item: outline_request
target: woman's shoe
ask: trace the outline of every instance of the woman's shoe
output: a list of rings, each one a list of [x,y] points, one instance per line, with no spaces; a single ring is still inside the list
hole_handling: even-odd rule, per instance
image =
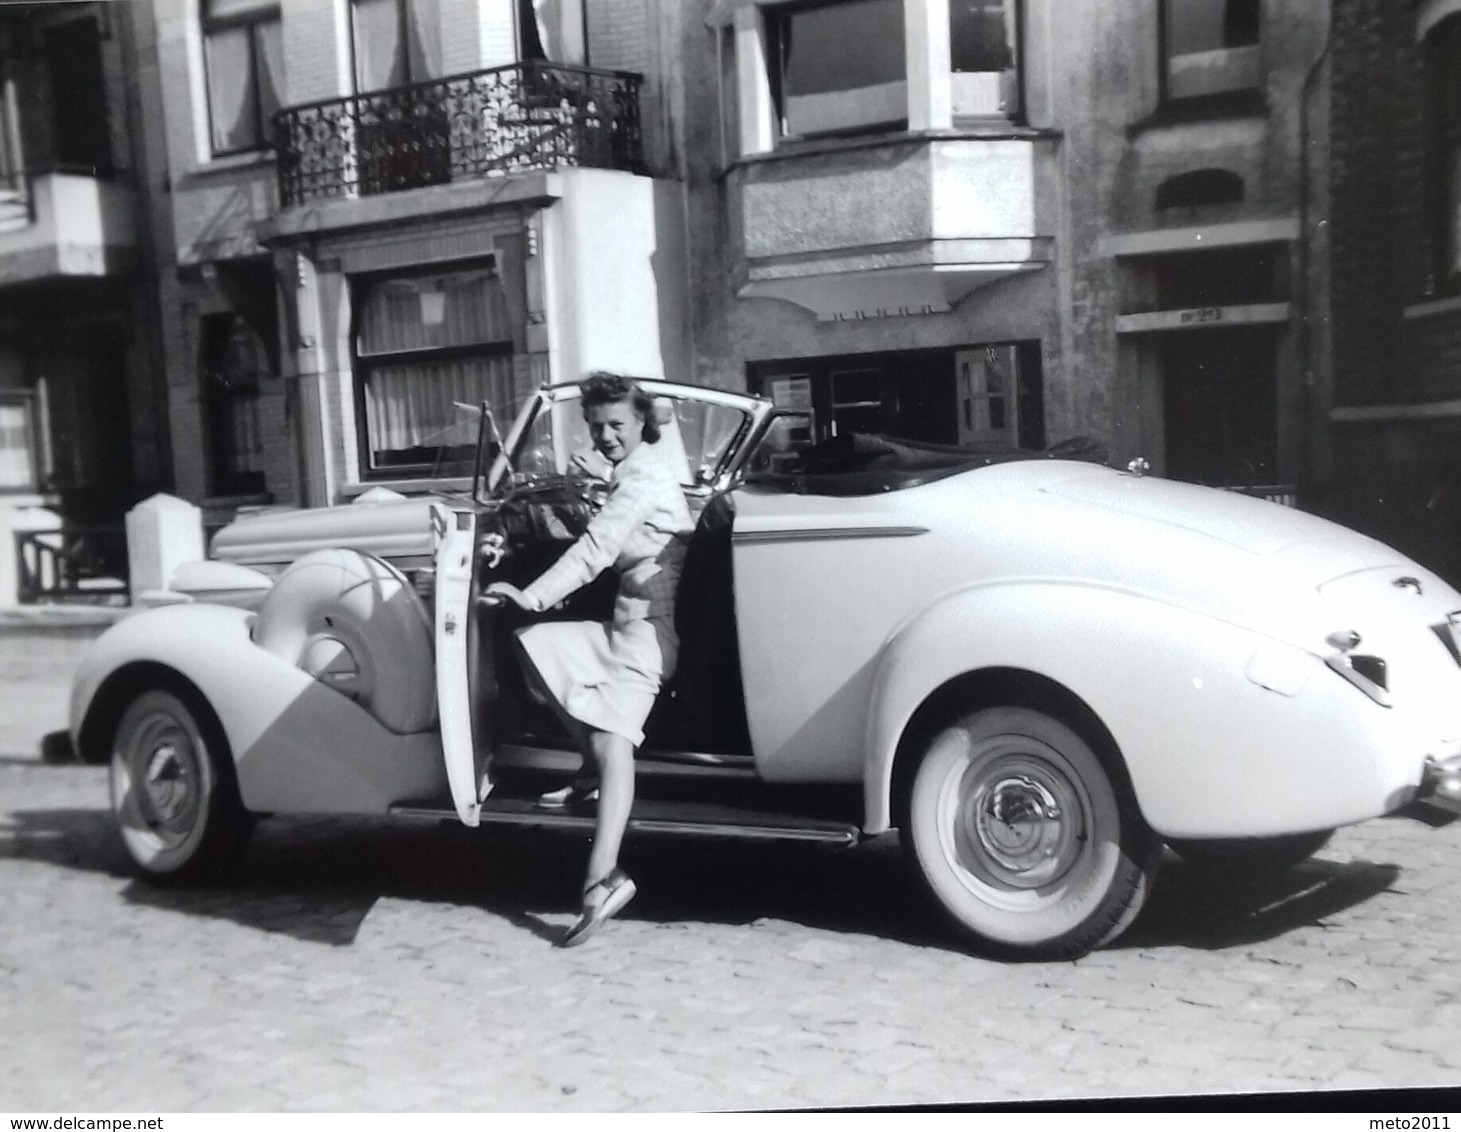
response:
[[[542,794],[537,801],[538,807],[546,809],[569,809],[583,807],[597,802],[599,798],[599,789],[597,785],[585,785],[574,781],[568,786]]]
[[[635,882],[621,869],[616,868],[605,877],[588,888],[584,894],[585,904],[578,918],[561,939],[560,946],[566,948],[581,944],[609,919],[625,907],[637,892]],[[603,898],[592,905],[587,899],[597,890],[602,890]]]

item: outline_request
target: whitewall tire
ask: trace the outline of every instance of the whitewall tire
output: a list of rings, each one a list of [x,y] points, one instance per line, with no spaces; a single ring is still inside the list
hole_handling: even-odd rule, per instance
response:
[[[1089,743],[1067,725],[1043,712],[1009,706],[977,712],[935,735],[914,772],[902,836],[919,874],[932,896],[983,949],[1005,955],[1041,959],[1070,959],[1112,940],[1133,921],[1149,889],[1160,848],[1121,793]]]

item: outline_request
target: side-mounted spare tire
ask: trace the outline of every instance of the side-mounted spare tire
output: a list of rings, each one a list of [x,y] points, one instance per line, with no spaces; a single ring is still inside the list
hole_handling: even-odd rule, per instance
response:
[[[254,643],[357,702],[385,727],[398,735],[428,730],[436,721],[433,626],[425,604],[401,572],[381,559],[349,549],[326,549],[303,556],[286,569],[260,606],[253,628]]]

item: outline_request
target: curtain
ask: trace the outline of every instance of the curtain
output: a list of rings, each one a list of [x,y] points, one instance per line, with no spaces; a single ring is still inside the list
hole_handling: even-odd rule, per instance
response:
[[[0,489],[25,489],[35,487],[29,402],[0,402]]]
[[[215,151],[224,152],[253,147],[257,142],[251,97],[251,73],[250,28],[244,26],[208,34],[206,43],[208,95],[212,130],[212,146]]]
[[[407,0],[408,8],[407,14],[410,34],[410,81],[416,82],[432,78],[438,78],[443,75],[442,32],[439,0]]]
[[[258,96],[262,122],[266,130],[270,128],[269,123],[282,104],[284,85],[284,67],[282,25],[278,18],[255,25]]]
[[[544,58],[552,62],[582,66],[586,61],[585,25],[582,0],[531,0],[538,39]]]
[[[513,341],[512,327],[501,280],[494,270],[482,270],[389,280],[374,284],[367,293],[360,318],[357,352],[362,357],[412,350]]]
[[[367,429],[373,464],[380,466],[382,454],[419,448],[470,447],[477,439],[478,414],[458,406],[476,406],[485,400],[501,420],[515,408],[512,355],[495,356],[377,366],[370,371],[365,384]]]
[[[352,8],[357,90],[363,92],[376,91],[402,85],[406,82],[407,64],[405,46],[401,41],[398,0],[354,0]]]

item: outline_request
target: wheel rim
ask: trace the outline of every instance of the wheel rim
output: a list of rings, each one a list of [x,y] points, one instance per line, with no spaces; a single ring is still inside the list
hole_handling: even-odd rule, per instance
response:
[[[115,759],[118,779],[114,786],[119,813],[125,829],[144,836],[155,850],[166,852],[183,846],[197,830],[205,790],[200,752],[186,724],[167,712],[158,710],[146,714],[124,739]]]
[[[1092,841],[1093,803],[1078,773],[1057,750],[1029,736],[1001,735],[975,742],[951,768],[940,789],[937,808],[939,841],[960,883],[984,901],[1009,909],[1030,910],[1050,901],[1085,877],[1093,867]]]

